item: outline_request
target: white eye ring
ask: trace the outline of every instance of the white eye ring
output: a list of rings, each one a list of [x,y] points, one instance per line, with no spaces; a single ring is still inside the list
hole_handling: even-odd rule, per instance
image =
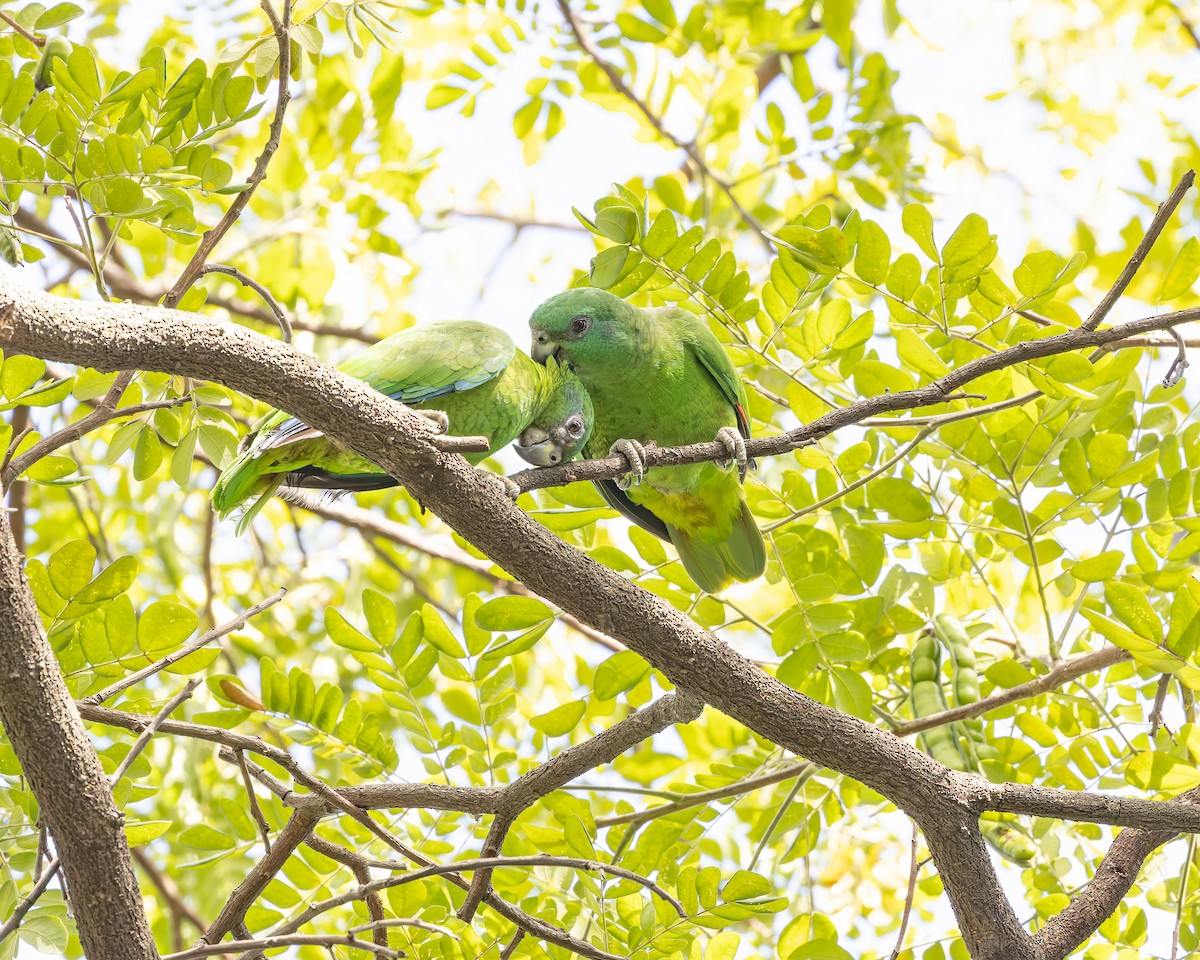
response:
[[[569,433],[574,436],[580,436],[584,431],[584,425],[581,419],[577,418],[572,418],[567,423],[567,428]]]

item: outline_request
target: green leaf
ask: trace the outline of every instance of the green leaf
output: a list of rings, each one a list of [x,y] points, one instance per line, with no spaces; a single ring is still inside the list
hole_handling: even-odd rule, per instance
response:
[[[575,700],[559,706],[545,713],[532,717],[529,722],[534,728],[549,736],[563,736],[574,730],[586,711],[586,703],[581,700]]]
[[[939,255],[934,239],[932,216],[924,206],[911,202],[902,209],[902,225],[904,232],[916,242],[923,253],[935,262],[940,262]]]
[[[151,427],[143,425],[138,433],[135,445],[133,474],[135,479],[139,481],[144,481],[152,477],[157,471],[163,459],[160,441]]]
[[[132,847],[145,845],[167,832],[173,825],[173,821],[167,820],[127,821],[123,827],[128,844]]]
[[[897,519],[905,521],[920,521],[929,519],[934,515],[929,496],[920,491],[909,481],[895,477],[882,477],[872,482],[868,487],[870,501],[875,508],[886,511]]]
[[[865,282],[875,285],[881,285],[887,280],[891,254],[891,245],[888,236],[875,221],[865,220],[860,227],[854,262],[854,270],[856,275]]]
[[[665,38],[666,34],[659,28],[626,12],[617,13],[616,22],[618,27],[622,33],[631,40],[642,42],[657,43]]]
[[[955,230],[942,248],[941,259],[943,266],[947,269],[965,264],[984,253],[995,238],[989,233],[986,220],[977,214],[972,213],[967,215]]]
[[[505,596],[490,600],[480,606],[475,615],[475,622],[478,627],[493,632],[516,630],[524,630],[553,618],[553,613],[545,603],[537,598],[520,596]]]
[[[145,653],[164,653],[177,647],[194,632],[198,624],[198,615],[192,610],[172,601],[161,600],[153,603],[143,610],[138,620],[137,631],[138,646]]]
[[[39,16],[34,25],[35,31],[42,31],[60,26],[82,15],[84,10],[74,3],[64,2],[54,5]]]
[[[385,646],[389,645],[395,640],[398,621],[396,606],[388,597],[378,591],[368,588],[363,592],[362,599],[363,609],[371,636],[381,644]]]
[[[628,649],[613,655],[598,666],[594,677],[593,688],[596,697],[601,700],[612,699],[631,688],[649,674],[650,666],[641,656]]]
[[[22,355],[14,355],[5,359],[0,367],[0,393],[10,399],[16,398],[31,388],[45,374],[46,362],[38,358]]]
[[[71,599],[91,581],[96,558],[96,550],[88,541],[76,540],[68,543],[58,550],[51,558],[48,565],[49,580],[56,592],[64,599]]]
[[[372,652],[382,650],[381,644],[374,639],[365,635],[346,620],[342,614],[333,608],[326,608],[324,616],[324,624],[327,632],[334,643],[346,649],[365,652]]]
[[[1161,619],[1151,606],[1143,589],[1125,582],[1112,582],[1105,587],[1105,598],[1113,612],[1120,621],[1140,636],[1161,643],[1163,638],[1163,627]]]
[[[236,846],[234,839],[206,824],[195,824],[182,831],[178,838],[178,842],[184,846],[200,850],[212,851],[229,850]]]
[[[112,599],[128,590],[135,580],[139,565],[133,556],[125,556],[119,558],[107,567],[73,597],[77,603],[92,603]]]
[[[726,901],[738,901],[750,899],[768,894],[772,888],[770,881],[758,874],[745,870],[738,870],[726,883],[722,891],[722,898]]]
[[[466,652],[459,641],[449,630],[438,611],[429,604],[424,604],[421,609],[421,615],[424,631],[424,639],[436,649],[455,659],[460,659],[466,656]]]
[[[1074,564],[1068,569],[1072,576],[1079,580],[1086,582],[1104,582],[1115,576],[1125,558],[1125,554],[1119,550],[1110,550]]]
[[[1181,246],[1174,259],[1164,275],[1157,299],[1159,303],[1174,299],[1189,291],[1200,275],[1200,239],[1190,236]]]

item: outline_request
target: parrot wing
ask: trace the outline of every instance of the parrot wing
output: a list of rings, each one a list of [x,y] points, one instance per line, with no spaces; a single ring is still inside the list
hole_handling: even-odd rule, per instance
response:
[[[646,531],[667,542],[671,541],[667,525],[657,516],[648,509],[630,500],[625,491],[621,490],[613,479],[595,480],[595,485],[609,506]]]
[[[751,435],[750,424],[746,408],[748,404],[743,382],[729,356],[715,336],[705,326],[696,329],[694,335],[688,339],[688,344],[693,354],[712,377],[728,399],[735,411],[739,431],[747,440]]]
[[[515,344],[505,332],[489,325],[472,321],[447,321],[402,331],[383,340],[339,367],[341,371],[362,380],[375,390],[403,403],[424,404],[451,393],[467,391],[498,376],[511,363],[516,351]],[[257,452],[320,436],[321,432],[281,411],[274,411],[257,424],[252,448]]]

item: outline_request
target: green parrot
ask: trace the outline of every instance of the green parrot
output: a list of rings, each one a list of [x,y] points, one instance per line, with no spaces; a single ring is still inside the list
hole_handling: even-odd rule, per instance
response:
[[[750,435],[745,389],[730,358],[703,320],[681,308],[640,309],[600,289],[582,288],[560,293],[540,305],[530,317],[534,360],[569,364],[592,396],[596,417],[584,455],[623,454],[631,465],[631,474],[621,480],[596,483],[607,502],[642,528],[674,544],[685,569],[702,590],[716,594],[733,580],[752,581],[765,572],[765,544],[740,487],[748,466],[745,441]],[[644,470],[645,443],[674,446],[714,439],[726,447],[739,469],[736,473],[728,464],[709,463]]]
[[[490,444],[487,452],[465,454],[475,464],[516,439],[518,455],[535,466],[548,466],[569,460],[581,451],[591,430],[592,405],[578,378],[564,365],[540,365],[518,350],[506,332],[474,321],[446,321],[406,330],[384,339],[338,368],[382,393],[425,413],[445,432],[451,430],[455,436],[486,436]],[[252,496],[259,498],[238,523],[239,534],[280,486],[341,491],[366,491],[394,486],[397,482],[371,461],[339,445],[282,410],[273,410],[260,420],[242,442],[238,457],[222,471],[211,493],[212,506],[222,518]],[[516,486],[503,477],[498,478],[512,497]]]

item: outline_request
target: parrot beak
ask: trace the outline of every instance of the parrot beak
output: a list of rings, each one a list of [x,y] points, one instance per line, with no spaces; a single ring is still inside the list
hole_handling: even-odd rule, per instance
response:
[[[531,426],[525,430],[514,444],[514,448],[520,457],[532,465],[542,467],[557,465],[563,461],[562,446],[539,427]]]
[[[534,335],[531,351],[532,358],[538,363],[545,364],[550,357],[555,356],[559,348],[559,344],[550,339],[546,331],[537,331]]]

